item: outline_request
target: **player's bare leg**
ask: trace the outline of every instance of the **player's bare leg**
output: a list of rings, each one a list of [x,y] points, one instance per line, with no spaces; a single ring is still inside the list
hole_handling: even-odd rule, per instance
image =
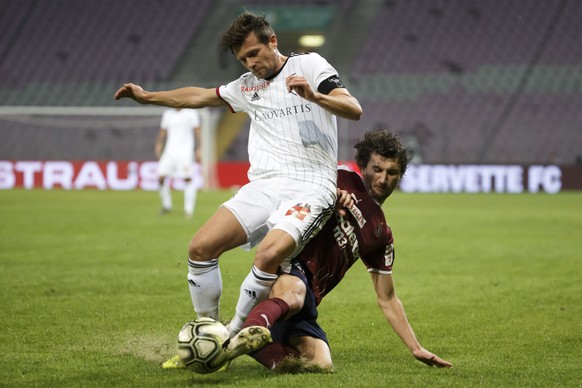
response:
[[[184,195],[184,214],[186,218],[191,218],[193,215],[195,207],[197,192],[195,185],[194,180],[189,178],[184,180],[185,185],[183,193]]]
[[[301,356],[306,362],[306,366],[315,366],[327,370],[331,370],[333,367],[329,346],[322,339],[305,336],[303,337],[295,337],[290,340],[290,344],[297,348],[301,354]]]
[[[193,305],[198,317],[210,317],[218,320],[219,302],[222,291],[222,281],[217,258],[224,252],[247,242],[247,235],[235,216],[230,210],[221,207],[198,231],[192,239],[189,246],[188,273],[188,282]]]
[[[162,208],[160,212],[160,216],[166,214],[170,212],[172,208],[172,198],[171,193],[170,180],[163,176],[159,176],[159,193],[162,205]]]

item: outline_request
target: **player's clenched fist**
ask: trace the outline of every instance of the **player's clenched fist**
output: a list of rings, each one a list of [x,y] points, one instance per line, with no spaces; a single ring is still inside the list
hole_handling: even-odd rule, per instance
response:
[[[286,78],[286,85],[288,92],[293,93],[302,97],[313,102],[314,98],[314,92],[310,85],[304,77],[299,76],[292,74]]]
[[[144,90],[141,86],[130,83],[126,83],[115,93],[114,100],[119,100],[122,98],[130,98],[141,104],[144,104],[143,98],[145,94]]]

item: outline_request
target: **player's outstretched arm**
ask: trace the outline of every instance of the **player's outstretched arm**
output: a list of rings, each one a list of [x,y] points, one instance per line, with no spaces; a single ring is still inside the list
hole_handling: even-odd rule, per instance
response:
[[[163,106],[175,108],[198,108],[223,106],[224,102],[217,95],[215,89],[202,88],[196,87],[186,87],[167,91],[149,92],[144,90],[141,86],[130,83],[126,83],[114,95],[115,100],[119,100],[123,98],[129,98],[141,104],[147,104]]]
[[[445,367],[452,367],[451,363],[440,358],[422,347],[418,341],[409,323],[402,304],[396,294],[394,288],[393,280],[391,275],[384,275],[375,273],[371,273],[372,279],[377,296],[378,304],[387,320],[394,330],[409,349],[416,359],[430,366]]]

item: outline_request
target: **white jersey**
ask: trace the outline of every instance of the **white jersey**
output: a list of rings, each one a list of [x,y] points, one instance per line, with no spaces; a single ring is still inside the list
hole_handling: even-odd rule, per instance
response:
[[[167,130],[167,137],[163,152],[163,155],[170,155],[194,161],[194,152],[195,142],[194,129],[200,126],[200,121],[198,112],[193,109],[169,109],[163,112],[161,123],[161,128]]]
[[[250,165],[248,176],[250,181],[261,179],[282,177],[304,182],[323,189],[335,196],[337,173],[337,156],[338,142],[336,117],[318,105],[287,91],[285,84],[286,77],[293,74],[304,77],[315,91],[321,82],[338,73],[326,60],[316,53],[303,54],[291,55],[278,73],[272,78],[268,80],[257,78],[250,72],[243,75],[237,80],[217,88],[217,93],[229,106],[232,112],[244,111],[248,113],[251,119],[248,149]]]

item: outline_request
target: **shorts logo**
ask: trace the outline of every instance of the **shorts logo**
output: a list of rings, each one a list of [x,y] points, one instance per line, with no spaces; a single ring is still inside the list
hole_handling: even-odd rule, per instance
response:
[[[394,259],[394,245],[392,244],[390,244],[386,246],[386,248],[384,257],[385,261],[385,267],[389,268],[392,266]]]
[[[287,211],[285,215],[286,216],[293,216],[302,221],[304,220],[306,216],[310,213],[310,206],[311,205],[307,204],[298,203]]]

